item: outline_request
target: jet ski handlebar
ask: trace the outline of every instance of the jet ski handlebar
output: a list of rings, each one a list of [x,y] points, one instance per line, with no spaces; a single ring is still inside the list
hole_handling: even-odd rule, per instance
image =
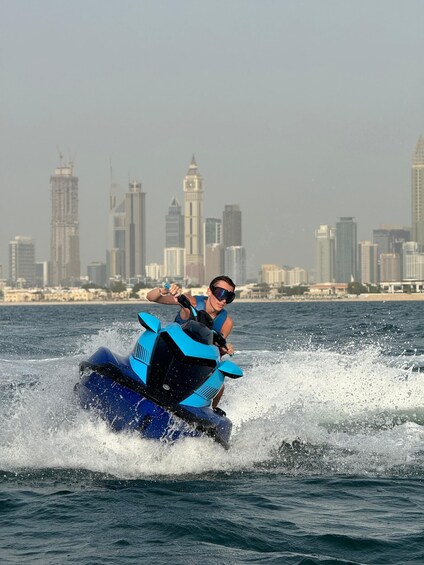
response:
[[[193,315],[197,314],[197,310],[193,307],[188,298],[184,294],[180,294],[177,299],[178,303],[183,307],[190,310],[190,311]]]
[[[190,312],[190,319],[197,321],[204,324],[212,330],[213,336],[213,342],[220,348],[226,349],[226,339],[222,335],[222,334],[213,329],[213,321],[211,317],[204,311],[198,311],[191,303],[185,294],[181,294],[177,299],[178,303],[184,308],[188,309]]]

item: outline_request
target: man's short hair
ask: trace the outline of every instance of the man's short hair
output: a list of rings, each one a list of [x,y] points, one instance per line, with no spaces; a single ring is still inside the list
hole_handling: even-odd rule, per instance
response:
[[[225,275],[221,275],[216,277],[210,282],[209,287],[216,286],[219,281],[223,281],[227,283],[229,285],[233,287],[233,291],[236,287],[236,286],[232,280],[231,279],[231,278]]]

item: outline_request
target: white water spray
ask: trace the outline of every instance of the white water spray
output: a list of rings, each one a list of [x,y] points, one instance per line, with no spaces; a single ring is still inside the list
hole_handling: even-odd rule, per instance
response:
[[[9,471],[24,469],[84,469],[124,478],[193,475],[222,471],[228,472],[251,471],[260,468],[284,473],[303,472],[384,473],[400,467],[405,470],[416,465],[423,466],[422,447],[424,436],[424,385],[422,373],[409,371],[387,362],[376,347],[368,347],[351,354],[309,349],[280,353],[266,351],[238,352],[235,361],[245,368],[246,377],[227,382],[225,394],[221,404],[234,424],[230,450],[226,451],[209,438],[186,438],[173,444],[142,439],[133,433],[115,434],[93,414],[83,411],[78,404],[72,388],[78,379],[78,363],[103,344],[118,353],[126,354],[135,342],[139,329],[137,325],[117,323],[88,341],[81,340],[73,356],[41,360],[0,360],[4,398],[0,405],[0,470]]]

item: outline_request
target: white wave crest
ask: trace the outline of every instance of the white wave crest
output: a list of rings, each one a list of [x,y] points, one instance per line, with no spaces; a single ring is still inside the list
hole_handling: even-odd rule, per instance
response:
[[[136,478],[148,476],[174,476],[271,468],[285,473],[298,472],[385,473],[396,467],[423,466],[422,445],[424,437],[424,386],[422,373],[406,372],[388,363],[377,348],[369,347],[351,354],[320,350],[301,350],[283,353],[267,352],[238,352],[235,361],[245,368],[245,377],[228,382],[221,404],[234,424],[231,448],[227,452],[209,438],[187,438],[173,444],[142,439],[133,433],[116,434],[94,415],[83,411],[78,404],[72,388],[78,379],[78,362],[92,353],[100,345],[106,345],[118,353],[128,353],[135,341],[139,327],[133,324],[117,324],[92,338],[75,344],[75,355],[58,359],[0,362],[0,370],[8,376],[3,380],[5,400],[0,403],[0,470],[53,468],[85,469],[124,478]]]

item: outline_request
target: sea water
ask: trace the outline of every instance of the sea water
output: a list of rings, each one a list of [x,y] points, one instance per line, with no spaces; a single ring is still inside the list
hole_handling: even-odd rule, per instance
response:
[[[176,314],[171,307],[139,303],[127,305],[0,306],[0,563],[163,564],[395,564],[424,563],[424,302],[234,303],[229,308],[235,324],[231,339],[236,351],[233,360],[245,370],[244,378],[228,381],[221,404],[234,424],[230,450],[226,451],[209,438],[188,438],[173,444],[142,439],[133,433],[115,434],[94,414],[81,410],[74,393],[79,363],[103,344],[121,355],[130,352],[141,330],[136,315],[141,309],[157,315],[165,324]]]

